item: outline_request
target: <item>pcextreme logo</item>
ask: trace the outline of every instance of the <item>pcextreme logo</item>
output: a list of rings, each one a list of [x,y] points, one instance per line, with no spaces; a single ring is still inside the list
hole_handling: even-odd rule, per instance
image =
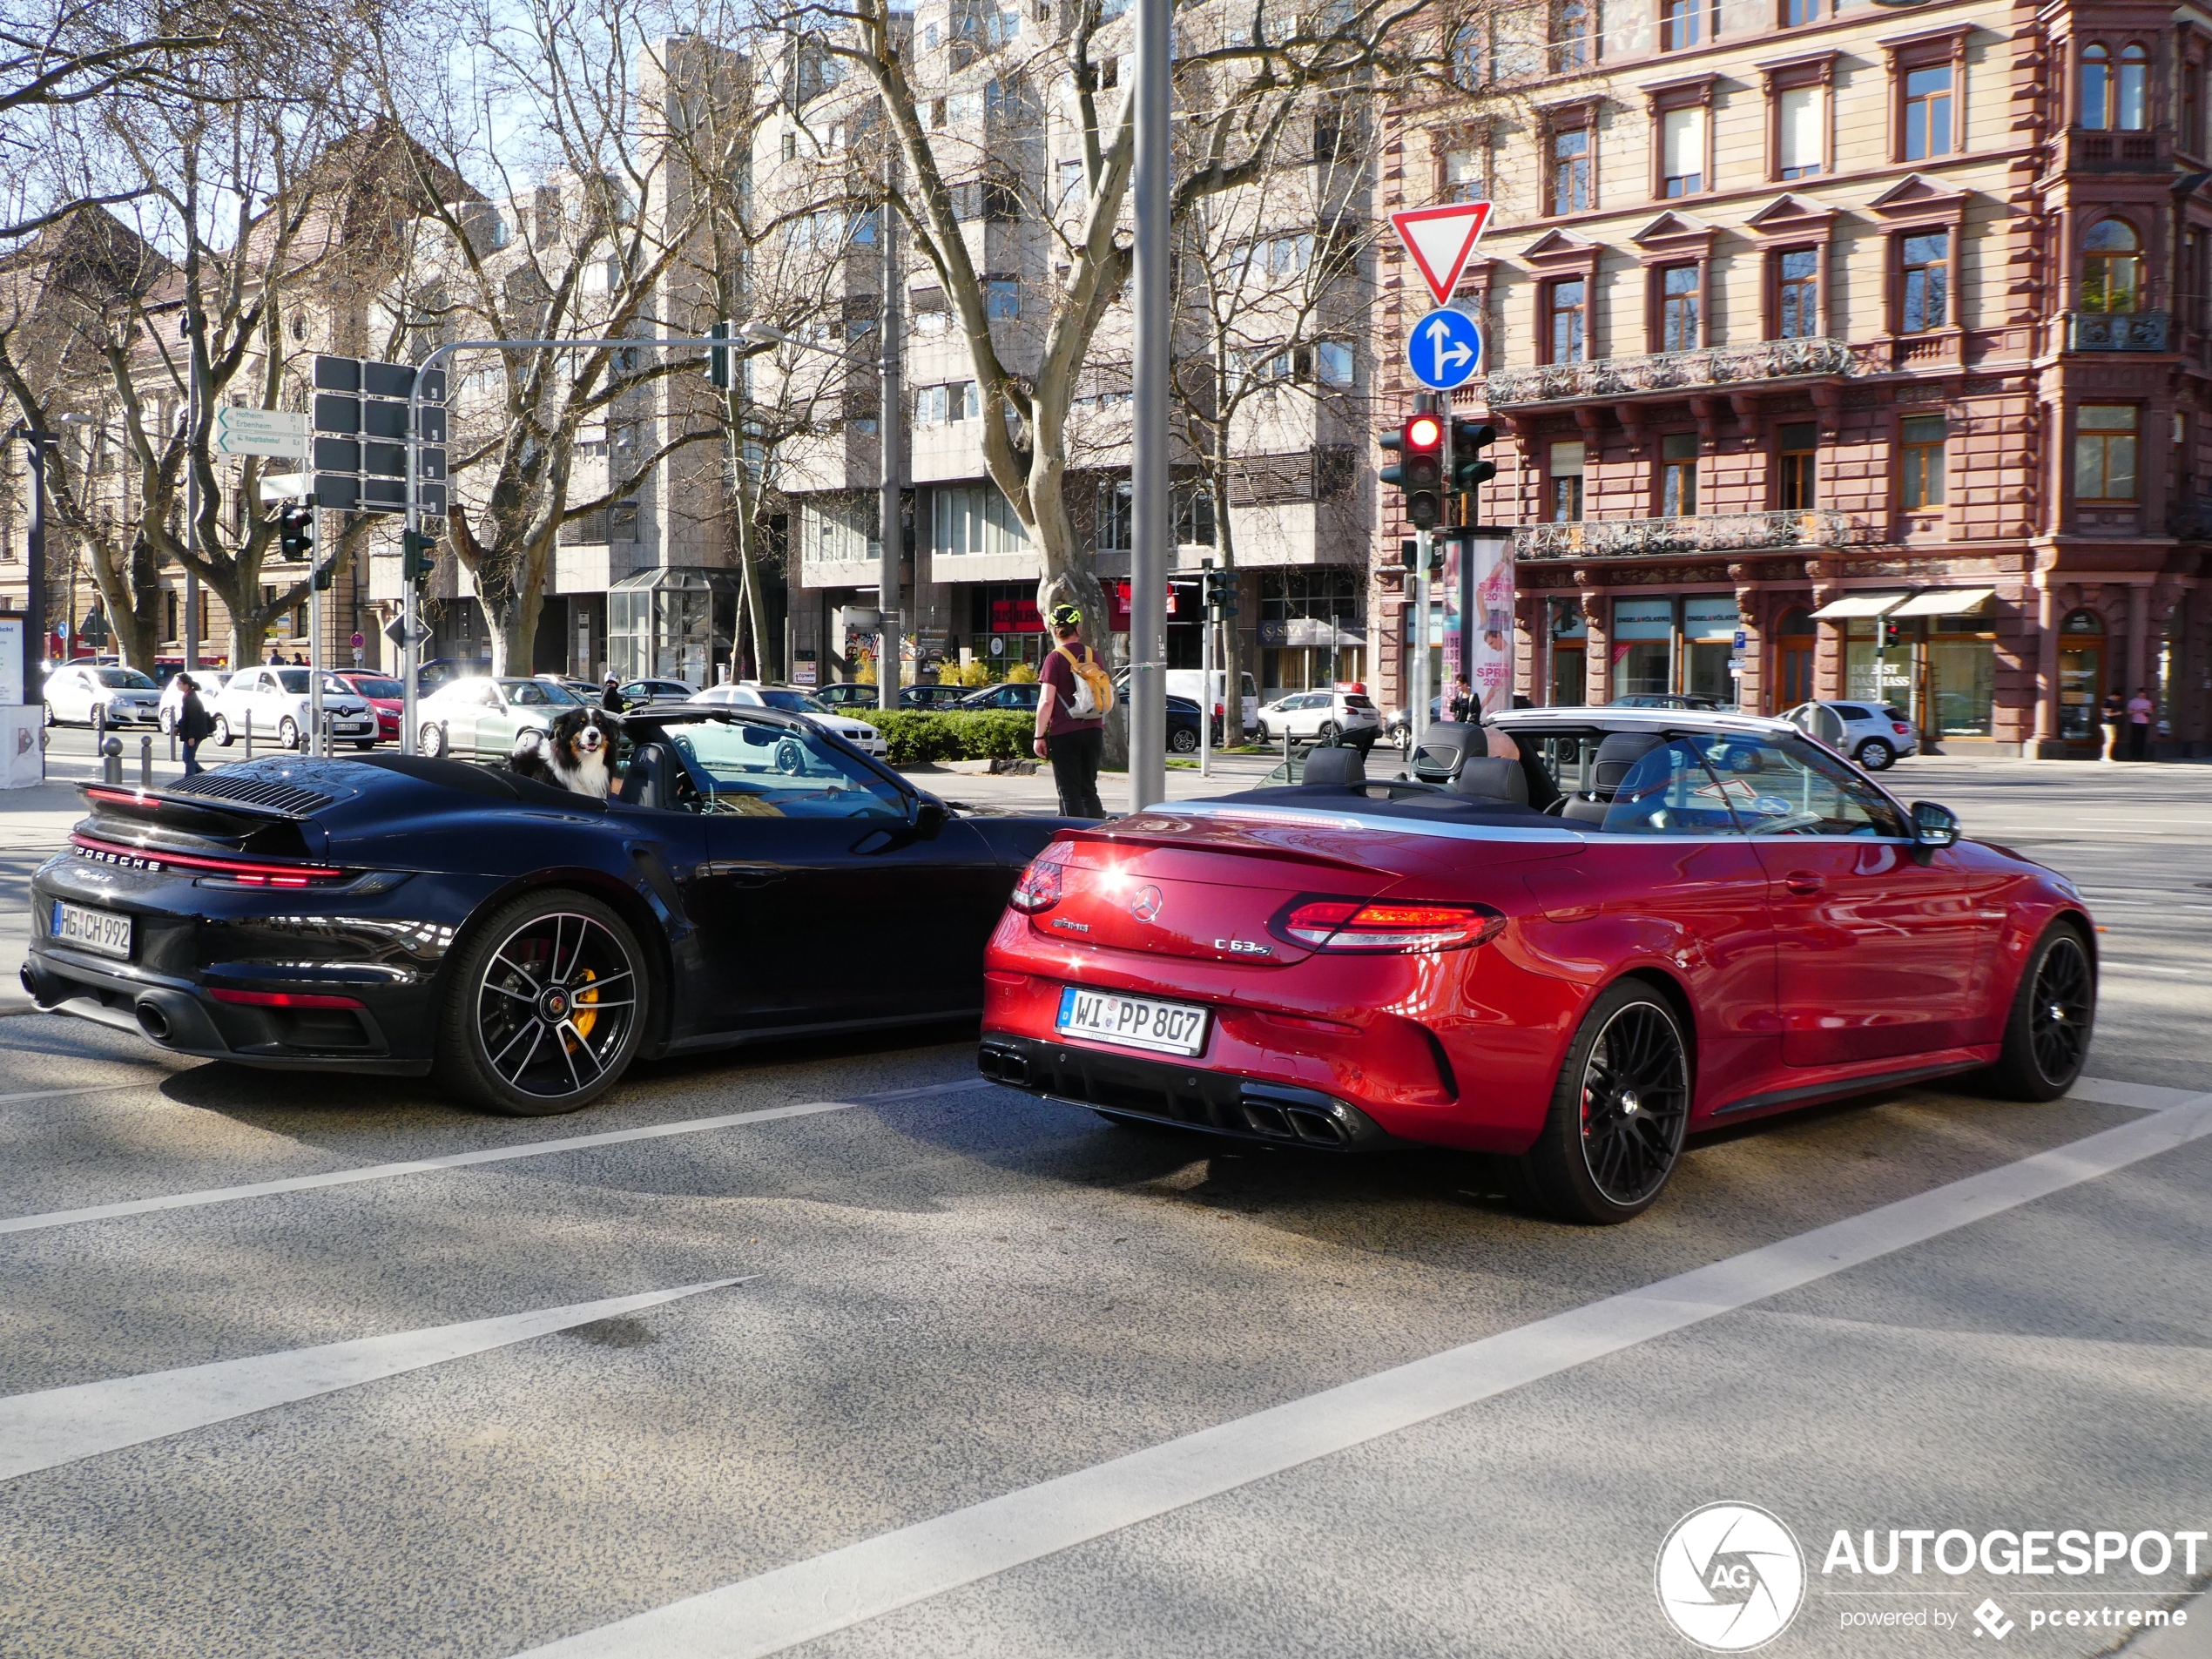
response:
[[[1770,1512],[1747,1504],[1723,1501],[1705,1505],[1679,1519],[1661,1545],[1655,1571],[1656,1594],[1664,1615],[1683,1637],[1711,1652],[1739,1654],[1762,1647],[1786,1631],[1804,1600],[1806,1574],[1804,1556],[1790,1528]]]

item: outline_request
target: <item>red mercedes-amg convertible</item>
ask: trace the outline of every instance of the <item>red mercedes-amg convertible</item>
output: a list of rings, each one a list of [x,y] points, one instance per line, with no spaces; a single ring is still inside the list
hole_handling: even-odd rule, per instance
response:
[[[1163,806],[1056,837],[1020,880],[988,949],[981,1070],[993,1079],[1128,1123],[1165,1123],[1251,1140],[1334,1150],[1423,1142],[1520,1156],[1535,1196],[1565,1218],[1617,1223],[1650,1205],[1678,1162],[1687,1131],[1968,1070],[2016,1099],[2054,1099],[2079,1076],[2094,1025],[2096,935],[2080,895],[2064,876],[2005,849],[1962,839],[1957,817],[1930,802],[1905,806],[1843,759],[1783,721],[1675,710],[1520,710],[1482,726],[1434,727],[1410,781],[1366,781],[1355,750],[1314,750],[1298,785]]]

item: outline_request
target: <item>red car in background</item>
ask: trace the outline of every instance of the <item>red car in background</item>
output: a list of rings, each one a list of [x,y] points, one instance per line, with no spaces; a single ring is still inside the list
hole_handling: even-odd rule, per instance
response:
[[[334,677],[363,698],[376,713],[378,738],[397,741],[401,726],[404,702],[404,687],[399,680],[374,671],[351,669],[333,671]]]
[[[1676,1167],[1687,1133],[1838,1097],[1973,1070],[2016,1099],[2054,1099],[2079,1076],[2094,1025],[2095,932],[2079,893],[2059,873],[2003,849],[1962,839],[1957,817],[1932,802],[1904,806],[1854,766],[1785,722],[1703,711],[1612,708],[1517,710],[1483,727],[1433,727],[1421,769],[1445,782],[1366,782],[1353,750],[1312,751],[1300,785],[1167,806],[1059,835],[1026,871],[988,947],[981,1070],[995,1080],[1128,1123],[1166,1123],[1253,1141],[1332,1150],[1425,1143],[1519,1157],[1535,1197],[1562,1218],[1622,1222],[1650,1205]]]

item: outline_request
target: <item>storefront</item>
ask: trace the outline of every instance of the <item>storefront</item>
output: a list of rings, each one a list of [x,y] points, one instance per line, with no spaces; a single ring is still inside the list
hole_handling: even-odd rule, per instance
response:
[[[1579,606],[1569,601],[1553,604],[1551,617],[1550,706],[1579,706],[1587,702],[1587,670],[1588,623]]]
[[[1339,566],[1264,570],[1260,572],[1260,695],[1268,701],[1294,691],[1365,679],[1367,667],[1363,573]]]
[[[2099,741],[2099,709],[2105,691],[2106,655],[2103,621],[2095,612],[2084,609],[2070,612],[2061,622],[2058,665],[2059,688],[2059,738],[2074,743]]]
[[[1613,698],[1687,695],[1732,705],[1736,700],[1736,633],[1740,625],[1734,593],[1695,593],[1678,599],[1615,599],[1613,603]],[[1555,694],[1559,658],[1554,655]]]

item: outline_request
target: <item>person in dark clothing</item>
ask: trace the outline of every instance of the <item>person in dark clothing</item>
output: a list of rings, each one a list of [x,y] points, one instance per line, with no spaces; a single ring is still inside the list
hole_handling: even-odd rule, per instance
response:
[[[199,745],[213,732],[213,722],[199,695],[197,683],[188,676],[180,676],[184,694],[175,727],[183,753],[184,774],[188,777],[202,772],[197,759]]]
[[[1476,707],[1468,678],[1463,673],[1456,678],[1448,705],[1449,717],[1453,721],[1464,723],[1475,717],[1471,711]]]
[[[1045,658],[1040,675],[1042,686],[1035,719],[1035,752],[1051,762],[1062,816],[1101,819],[1106,815],[1097,792],[1097,775],[1103,754],[1104,711],[1078,716],[1076,663],[1096,663],[1095,655],[1080,641],[1081,614],[1073,604],[1054,606],[1049,620],[1059,645]]]
[[[602,707],[608,711],[618,714],[624,712],[626,705],[620,693],[617,680],[611,673],[606,678],[602,694]]]
[[[2107,763],[2120,759],[2122,730],[2127,719],[2125,705],[2117,690],[2107,693],[2099,716],[2104,732],[2104,741],[2101,759]]]

